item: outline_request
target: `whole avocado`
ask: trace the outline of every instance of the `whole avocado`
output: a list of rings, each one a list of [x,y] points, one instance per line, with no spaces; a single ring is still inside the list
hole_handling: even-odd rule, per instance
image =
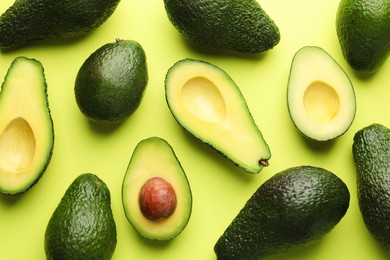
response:
[[[51,217],[46,228],[44,243],[45,252],[47,260],[107,260],[111,259],[115,249],[117,241],[116,225],[112,213],[110,191],[104,182],[97,176],[91,173],[86,173],[78,176],[69,186]]]
[[[304,245],[322,238],[326,233],[330,232],[343,217],[348,209],[350,196],[348,188],[342,180],[331,172],[321,168],[310,166],[300,166],[287,169],[276,174],[258,188],[215,244],[214,250],[218,259],[259,259],[271,255],[286,251],[295,247]]]
[[[37,41],[55,39],[61,39],[70,38],[83,35],[97,28],[105,22],[113,13],[121,0],[76,0],[72,1],[52,0],[16,0],[0,17],[0,48],[6,48],[22,46],[32,41]]]
[[[96,122],[113,124],[122,122],[132,114],[139,106],[142,100],[148,81],[148,71],[145,51],[139,43],[133,40],[124,40],[118,39],[114,42],[105,44],[92,53],[83,63],[78,72],[75,82],[75,96],[77,104],[81,112],[89,119]]]
[[[361,213],[365,224],[370,233],[379,244],[388,251],[390,251],[390,228],[389,224],[390,208],[390,129],[378,123],[374,123],[359,130],[355,134],[352,148],[354,160],[356,168],[356,173],[358,201]]]
[[[270,17],[261,7],[256,0],[218,0],[214,1],[204,0],[164,0],[166,12],[169,19],[173,25],[183,36],[191,41],[217,48],[232,50],[245,53],[258,53],[263,52],[272,48],[278,44],[280,40],[280,32],[274,21]]]
[[[386,60],[390,53],[390,1],[386,0],[341,0],[337,11],[336,22],[337,33],[342,52],[346,60],[354,70],[366,73],[372,73],[378,70]]]

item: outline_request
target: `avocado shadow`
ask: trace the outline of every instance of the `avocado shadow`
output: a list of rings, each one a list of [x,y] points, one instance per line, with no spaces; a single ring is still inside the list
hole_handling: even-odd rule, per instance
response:
[[[23,195],[23,193],[19,194],[12,195],[6,194],[0,194],[0,200],[6,205],[11,207],[12,206],[16,204],[22,199]]]
[[[58,39],[36,40],[32,40],[20,45],[9,47],[5,47],[0,49],[0,51],[4,54],[9,54],[22,50],[35,49],[40,48],[58,47],[74,45],[82,41],[87,38],[92,34],[95,32],[93,31],[92,31],[85,34],[68,38]]]
[[[105,123],[97,122],[90,120],[86,118],[87,121],[90,128],[91,129],[96,133],[103,135],[108,135],[120,128],[123,124],[125,122],[119,123]]]
[[[337,138],[335,138],[331,140],[324,141],[320,141],[308,138],[308,137],[301,135],[301,137],[309,148],[312,150],[320,152],[327,152],[333,147],[335,143]]]
[[[240,59],[255,60],[260,60],[264,58],[267,54],[267,51],[266,51],[259,53],[245,53],[237,51],[226,49],[213,47],[208,45],[197,43],[183,37],[181,37],[181,39],[184,45],[196,53],[201,53],[208,56],[232,57],[235,57]]]

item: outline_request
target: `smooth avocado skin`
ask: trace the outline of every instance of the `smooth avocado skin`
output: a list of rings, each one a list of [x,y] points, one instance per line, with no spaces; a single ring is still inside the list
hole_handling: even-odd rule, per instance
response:
[[[336,25],[337,33],[342,52],[346,60],[353,69],[359,72],[366,73],[372,73],[378,70],[387,59],[390,52],[390,2],[387,0],[341,0],[338,7],[336,19]]]
[[[287,169],[276,174],[261,185],[247,202],[218,240],[214,247],[217,259],[261,259],[267,256],[287,251],[294,248],[306,245],[319,239],[332,230],[344,216],[349,206],[350,194],[348,189],[344,182],[334,174],[324,169],[311,166],[298,166]]]
[[[80,68],[76,77],[74,90],[77,104],[81,112],[92,121],[113,124],[121,123],[137,110],[142,100],[148,81],[148,70],[146,56],[144,49],[139,43],[133,40],[122,40],[118,39],[114,42],[105,44],[92,53],[84,62]]]
[[[349,129],[353,122],[356,114],[356,98],[354,88],[351,81],[348,76],[339,64],[323,49],[317,46],[304,46],[297,51],[294,56],[291,64],[287,88],[287,103],[289,114],[296,128],[306,137],[311,140],[320,141],[327,141],[332,140],[342,135]]]
[[[0,97],[0,192],[4,194],[14,195],[23,193],[33,187],[42,176],[50,162],[52,156],[54,144],[54,131],[53,122],[50,111],[47,92],[47,85],[43,65],[37,60],[19,56],[13,60],[8,70],[1,88]]]
[[[159,137],[150,137],[140,141],[135,148],[125,173],[122,184],[122,202],[125,215],[129,222],[137,233],[141,236],[150,240],[163,241],[171,240],[181,234],[187,225],[190,219],[192,211],[192,194],[190,185],[185,172],[172,147],[167,141]],[[152,182],[151,190],[146,188]],[[172,195],[167,198],[166,193]]]
[[[209,145],[236,165],[242,169],[249,173],[259,173],[263,168],[268,166],[271,155],[270,149],[252,116],[244,97],[239,88],[232,78],[222,69],[213,64],[201,60],[187,59],[180,60],[168,69],[165,79],[165,95],[168,106],[173,116],[181,127],[203,142]]]
[[[244,53],[260,53],[271,49],[279,43],[280,39],[280,35],[279,30],[275,23],[269,16],[260,6],[258,2],[254,0],[220,0],[216,1],[202,0],[197,1],[189,0],[164,0],[166,13],[170,21],[177,30],[187,39],[198,44],[207,45],[215,48],[232,50]]]
[[[71,2],[58,0],[16,0],[0,17],[0,48],[20,47],[34,41],[61,39],[72,38],[83,35],[97,28],[105,22],[113,13],[121,0],[76,0]]]
[[[365,224],[367,228],[375,240],[386,250],[390,252],[390,227],[388,223],[390,212],[390,130],[385,125],[374,123],[357,131],[354,136],[352,150],[356,171],[357,191],[359,207]]]
[[[46,228],[44,239],[44,247],[47,260],[53,260],[59,259],[63,260],[109,260],[114,253],[117,241],[116,225],[112,213],[110,192],[106,184],[97,176],[91,173],[85,173],[78,176],[69,186],[51,217]]]

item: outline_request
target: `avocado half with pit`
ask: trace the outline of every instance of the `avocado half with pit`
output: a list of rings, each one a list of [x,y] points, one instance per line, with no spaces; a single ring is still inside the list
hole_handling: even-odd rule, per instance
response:
[[[139,142],[134,151],[129,163],[123,180],[122,189],[122,200],[124,212],[126,217],[135,230],[142,236],[148,239],[161,241],[172,239],[180,234],[188,224],[192,210],[192,195],[190,186],[186,175],[173,149],[168,142],[161,138],[157,137],[150,137]]]
[[[54,141],[54,132],[52,119],[50,113],[47,96],[47,87],[43,67],[39,61],[22,57],[18,57],[12,63],[5,77],[0,94],[0,192],[7,194],[16,194],[24,192],[34,185],[44,172],[51,158]]]
[[[204,61],[189,59],[185,59],[177,62],[167,71],[165,82],[166,100],[169,108],[176,121],[185,129],[199,139],[208,144],[229,159],[235,164],[250,173],[258,173],[267,165],[271,155],[270,150],[254,120],[250,112],[246,102],[239,88],[230,76],[223,70],[217,66]]]
[[[320,141],[326,141],[331,140],[345,133],[351,125],[355,117],[356,111],[356,99],[353,86],[348,76],[342,68],[326,51],[319,47],[315,46],[306,46],[297,51],[292,61],[288,83],[287,92],[287,101],[290,117],[297,128],[302,134],[310,139]]]

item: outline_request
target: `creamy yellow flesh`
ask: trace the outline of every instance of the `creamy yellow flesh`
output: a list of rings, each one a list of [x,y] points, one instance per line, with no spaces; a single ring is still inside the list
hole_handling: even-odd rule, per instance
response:
[[[167,77],[166,86],[168,104],[173,114],[182,126],[200,139],[209,144],[221,152],[235,163],[249,172],[256,173],[260,171],[270,157],[270,151],[252,117],[245,101],[242,95],[233,81],[222,71],[200,62],[188,62],[184,61],[171,71]]]
[[[301,49],[296,53],[291,66],[287,95],[288,105],[290,115],[296,127],[306,136],[316,140],[323,141],[332,139],[344,133],[350,126],[355,116],[356,108],[355,96],[353,87],[348,77],[338,64],[323,50],[317,47],[308,46]]]
[[[21,118],[16,118],[11,121],[3,131],[0,136],[0,171],[3,172],[15,173],[22,172],[31,165],[34,156],[36,144],[34,134],[30,126],[27,121]]]
[[[14,63],[8,73],[0,97],[0,189],[8,193],[17,193],[22,191],[37,179],[48,162],[53,144],[53,132],[52,123],[48,109],[47,104],[43,73],[43,68],[36,61],[28,60],[23,58]]]
[[[340,110],[340,99],[337,92],[335,91],[333,87],[324,82],[320,81],[313,81],[307,88],[304,93],[303,102],[306,112],[311,120],[321,123],[330,121],[337,116]]]

